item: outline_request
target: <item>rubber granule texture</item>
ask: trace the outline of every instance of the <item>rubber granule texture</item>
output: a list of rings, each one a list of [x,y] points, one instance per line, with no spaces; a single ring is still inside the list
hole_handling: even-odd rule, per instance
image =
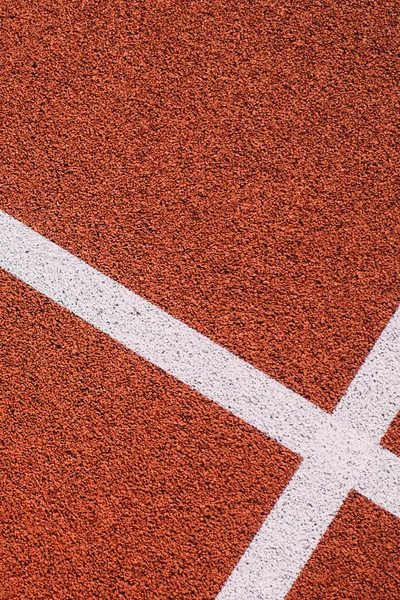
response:
[[[398,34],[396,2],[339,1],[225,2],[64,2],[51,0],[40,2],[2,2],[1,19],[5,48],[4,133],[2,151],[5,157],[3,209],[326,409],[332,411],[396,307],[400,293],[398,172],[396,95]]]
[[[400,523],[399,519],[373,504],[355,492],[351,492],[346,501],[289,593],[286,600],[398,600],[400,587]]]
[[[400,412],[398,414],[382,439],[381,444],[386,448],[400,457]]]
[[[0,273],[0,318],[3,328],[0,348],[1,432],[0,470],[2,481],[0,512],[0,598],[4,600],[69,600],[106,599],[165,600],[180,599],[213,600],[299,464],[299,458],[217,406],[14,279]]]
[[[397,306],[400,295],[400,226],[397,89],[398,3],[388,0],[176,1],[0,0],[0,23],[3,52],[1,154],[3,158],[0,208],[329,411],[336,405]],[[0,600],[120,600],[213,600],[299,464],[299,458],[11,277],[0,272],[1,497]],[[288,600],[399,600],[399,520],[352,492],[289,594]],[[383,446],[400,455],[399,416],[382,439]]]

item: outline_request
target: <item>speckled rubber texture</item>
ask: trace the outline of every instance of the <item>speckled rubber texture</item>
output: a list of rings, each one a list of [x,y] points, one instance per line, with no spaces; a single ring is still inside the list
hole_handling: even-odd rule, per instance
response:
[[[283,600],[290,591],[314,551],[318,553],[319,542],[351,490],[356,489],[382,507],[389,510],[393,516],[400,518],[400,462],[397,456],[376,445],[393,419],[400,404],[400,309],[398,309],[379,338],[342,399],[324,425],[317,431],[311,453],[303,455],[304,459],[221,591],[217,600],[236,600],[244,598],[255,600]]]
[[[7,274],[0,273],[0,317],[2,325],[0,352],[1,419],[2,445],[0,468],[2,478],[0,576],[0,598],[5,600],[118,599],[160,599],[214,598],[297,467],[301,459],[229,413],[146,362]]]
[[[258,367],[322,407],[332,411],[396,307],[400,292],[398,239],[399,207],[396,184],[399,161],[395,152],[397,115],[395,103],[398,4],[393,1],[256,1],[178,2],[6,1],[2,0],[1,21],[5,46],[4,133],[2,148],[5,158],[4,195],[1,208]]]
[[[314,406],[332,412],[398,305],[400,293],[397,115],[395,106],[398,4],[390,1],[178,2],[0,1],[0,35],[5,44],[1,152],[4,157],[0,208],[313,402]],[[298,465],[298,458],[238,419],[5,274],[1,273],[0,409],[4,491],[0,505],[0,600],[176,599],[213,600]],[[288,596],[291,600],[399,600],[398,520],[352,491]],[[379,477],[394,491],[399,482],[396,469],[386,471],[384,450],[374,464],[375,498],[382,490]],[[382,439],[381,445],[400,457],[399,416]]]
[[[392,452],[400,456],[400,412],[393,421],[391,425],[382,439],[381,444],[386,448]]]
[[[242,361],[200,334],[96,270],[5,213],[0,211],[0,265],[45,295],[178,379],[230,409],[269,435],[271,426],[275,437],[300,454],[304,459],[221,590],[217,600],[237,600],[246,599],[282,600],[290,590],[352,487],[364,495],[400,519],[400,459],[377,444],[395,416],[400,404],[400,307],[395,313],[380,336],[341,401],[330,415]]]
[[[352,492],[314,554],[290,592],[286,600],[351,600],[355,599],[398,600],[400,585],[400,520],[382,510],[354,492]]]

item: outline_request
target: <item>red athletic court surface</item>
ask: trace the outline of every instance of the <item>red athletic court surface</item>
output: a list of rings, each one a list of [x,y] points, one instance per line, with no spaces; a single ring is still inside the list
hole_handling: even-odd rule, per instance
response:
[[[326,410],[333,410],[399,303],[400,293],[398,155],[395,151],[398,119],[396,96],[399,9],[397,3],[380,1],[186,2],[0,1],[3,72],[2,194],[0,208]],[[5,600],[174,599],[213,600],[297,467],[300,458],[2,271],[0,278],[1,479],[0,599]],[[400,520],[352,492],[289,594],[288,600],[398,600],[400,592]],[[400,456],[400,426],[396,419],[381,443]]]

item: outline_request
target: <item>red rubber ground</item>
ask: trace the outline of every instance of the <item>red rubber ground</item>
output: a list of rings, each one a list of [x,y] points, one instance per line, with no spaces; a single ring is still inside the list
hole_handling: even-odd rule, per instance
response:
[[[398,304],[400,293],[398,170],[396,89],[399,9],[397,2],[371,1],[186,2],[0,1],[1,35],[4,46],[1,208],[329,411],[334,408]],[[1,277],[1,360],[2,470],[0,599],[213,599],[295,468],[298,460],[268,439],[3,273]],[[290,600],[399,600],[398,525],[391,516],[354,494],[347,501],[290,594]],[[400,455],[399,419],[384,437],[383,445]]]
[[[400,413],[394,420],[383,438],[381,442],[383,446],[399,456],[400,456]]]
[[[245,358],[324,408],[332,410],[396,307],[400,293],[398,239],[399,207],[396,184],[398,156],[395,152],[397,114],[395,104],[397,35],[395,2],[254,2],[84,2],[3,2],[2,21],[6,46],[5,130],[3,151],[6,157],[3,209]]]
[[[0,275],[2,336],[0,381],[2,393],[2,448],[0,470],[4,484],[0,509],[2,532],[0,558],[0,599],[9,600],[120,598],[161,599],[214,598],[298,466],[300,459],[210,401],[200,396],[8,275]]]

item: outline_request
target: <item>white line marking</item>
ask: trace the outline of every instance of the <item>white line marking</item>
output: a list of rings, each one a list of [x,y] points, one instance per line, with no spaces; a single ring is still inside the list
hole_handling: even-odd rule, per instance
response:
[[[400,459],[377,445],[400,406],[400,307],[379,338],[344,396],[327,422],[316,435],[310,451],[286,488],[218,595],[216,600],[282,600],[289,591],[351,489],[355,489],[396,516],[400,516]]]
[[[218,596],[218,600],[282,600],[298,575],[335,515],[350,489],[354,488],[394,514],[400,517],[400,460],[391,453],[378,447],[378,442],[399,408],[400,368],[399,342],[400,322],[400,308],[396,313],[374,347],[348,391],[332,415],[328,414],[202,335],[93,268],[0,210],[0,266],[21,280],[178,379],[219,404],[300,455],[304,460]]]
[[[395,313],[380,336],[347,390],[346,394],[334,410],[334,415],[348,422],[364,433],[379,441],[390,425],[400,408],[400,307]]]
[[[366,468],[355,487],[357,491],[387,511],[400,518],[400,461],[398,457],[384,448],[377,447]]]
[[[244,554],[219,594],[216,600],[243,600],[248,599],[279,600],[285,597],[306,561],[315,548],[339,509],[351,487],[346,477],[340,478],[335,468],[331,469],[316,460],[305,460],[294,475]]]
[[[48,297],[152,363],[259,429],[285,446],[300,454],[307,452],[307,444],[314,437],[315,431],[327,418],[325,412],[183,323],[90,266],[0,210],[0,266],[41,293]]]

